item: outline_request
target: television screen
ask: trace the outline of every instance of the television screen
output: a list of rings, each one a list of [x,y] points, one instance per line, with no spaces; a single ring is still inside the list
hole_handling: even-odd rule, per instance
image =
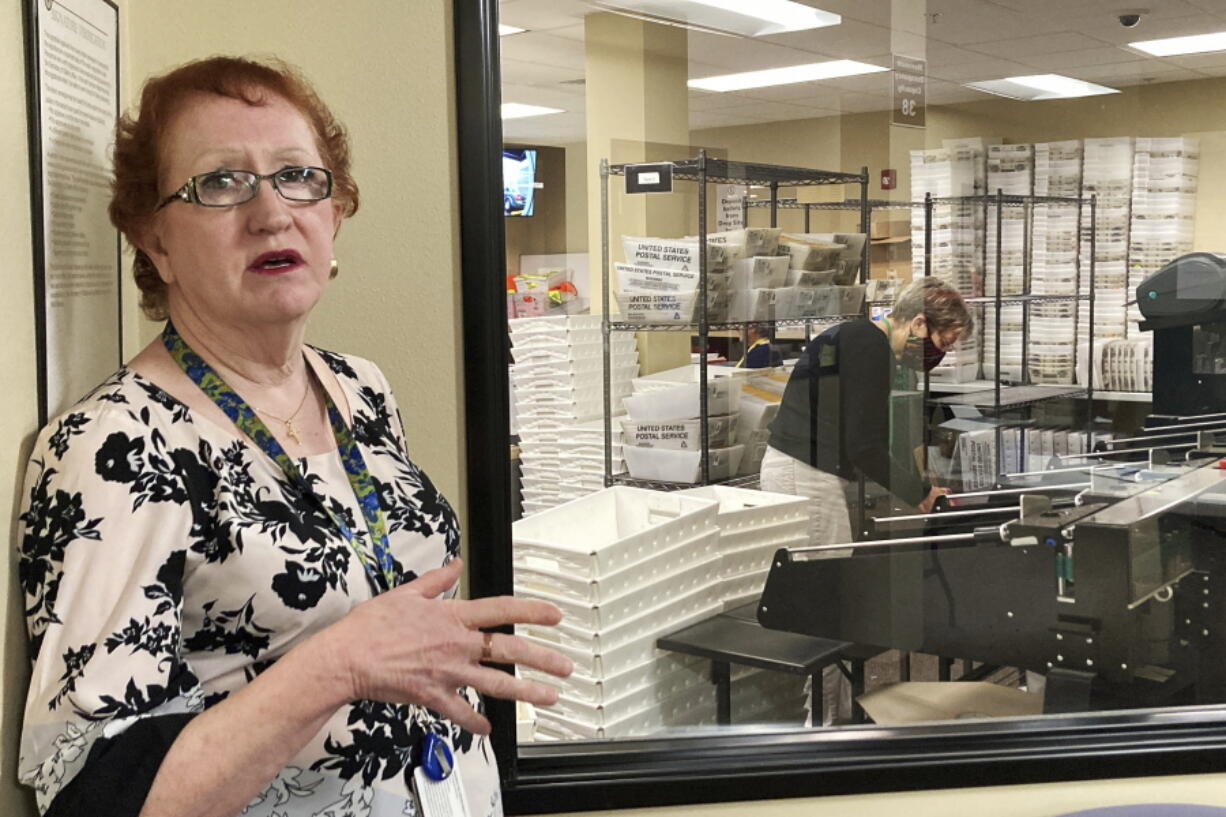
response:
[[[537,151],[533,149],[503,149],[504,202],[504,216],[531,216],[533,213]]]

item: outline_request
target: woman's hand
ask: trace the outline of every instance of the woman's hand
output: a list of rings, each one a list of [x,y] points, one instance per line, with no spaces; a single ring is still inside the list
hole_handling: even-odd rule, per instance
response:
[[[562,678],[573,671],[573,663],[560,653],[512,635],[483,633],[478,629],[518,623],[553,625],[561,621],[561,612],[551,604],[505,596],[471,600],[449,600],[438,598],[460,579],[462,563],[458,557],[443,567],[427,572],[415,580],[358,605],[341,620],[320,633],[328,655],[340,663],[344,700],[370,699],[393,703],[411,703],[424,705],[471,732],[488,735],[491,725],[457,691],[467,685],[494,697],[522,700],[539,705],[551,705],[557,701],[557,690],[546,685],[519,679],[508,673],[481,665],[483,660],[504,664],[523,664]]]
[[[952,493],[948,488],[934,486],[930,490],[927,496],[922,500],[918,506],[919,511],[924,514],[931,513],[938,497]]]

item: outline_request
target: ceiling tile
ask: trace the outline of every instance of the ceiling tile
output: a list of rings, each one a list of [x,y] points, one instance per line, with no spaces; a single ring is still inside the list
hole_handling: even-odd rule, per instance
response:
[[[1026,34],[1058,33],[1064,31],[1064,20],[1058,15],[1035,15],[1018,11],[983,0],[928,0],[928,10],[930,21],[927,32],[929,38],[960,46],[981,42],[1000,40],[1009,35]]]
[[[555,142],[581,141],[585,139],[586,129],[586,117],[581,112],[508,120],[503,123],[503,137],[506,142],[547,140]]]
[[[498,7],[499,22],[534,31],[543,31],[582,23],[584,16],[591,11],[590,7],[577,0],[502,0]]]
[[[756,121],[766,122],[810,118],[839,112],[805,106],[782,103],[761,101],[748,101],[741,105],[721,110],[717,113],[735,116],[747,116]]]
[[[586,59],[584,43],[575,40],[534,31],[529,31],[524,33],[501,38],[501,53],[504,59],[508,59],[562,67],[583,72]]]
[[[812,53],[826,59],[860,59],[880,53],[889,53],[891,48],[891,33],[889,28],[849,19],[836,26],[775,35],[761,40]]]
[[[1057,34],[1051,34],[1017,37],[976,43],[966,47],[970,50],[988,55],[1020,61],[1029,61],[1037,56],[1055,53],[1099,48],[1103,45],[1101,41],[1076,32],[1065,32]]]
[[[692,111],[689,116],[690,127],[694,129],[717,128],[758,124],[759,120],[751,117],[740,115],[734,115],[721,111]]]
[[[581,112],[585,109],[586,97],[581,86],[577,90],[572,90],[571,86],[549,86],[545,87],[509,84],[504,83],[502,87],[502,102],[537,105],[561,109],[570,112]]]
[[[586,26],[580,22],[580,24],[558,28],[552,28],[548,30],[548,33],[553,36],[584,42],[586,37]]]
[[[930,70],[935,66],[949,66],[982,61],[984,54],[948,44],[935,39],[928,39],[925,45],[926,55]]]
[[[1132,62],[1137,59],[1137,54],[1133,51],[1118,47],[1104,47],[1036,56],[1026,61],[1043,72],[1064,73],[1083,67],[1115,64]]]
[[[966,87],[961,84],[933,79],[929,79],[926,91],[926,100],[929,105],[946,105],[972,101],[980,101],[984,99],[982,93]]]
[[[688,102],[690,111],[708,111],[724,109],[744,103],[744,97],[734,93],[707,92],[695,89],[691,89],[688,94]]]
[[[583,68],[569,69],[523,61],[508,59],[504,57],[501,61],[502,80],[504,84],[527,85],[552,85],[585,78]]]
[[[1188,0],[1189,4],[1202,11],[1210,13],[1226,18],[1226,0]]]
[[[1226,64],[1226,52],[1216,52],[1212,53],[1163,58],[1164,62],[1181,67],[1198,71],[1205,69],[1214,69]]]
[[[689,33],[689,60],[715,66],[723,73],[744,72],[812,63],[818,61],[812,53],[763,41],[694,32]]]
[[[1195,72],[1159,59],[1148,59],[1109,65],[1085,67],[1077,71],[1078,78],[1114,86],[1137,84],[1147,79],[1163,82],[1198,78]]]
[[[929,67],[930,76],[959,83],[1001,78],[1011,76],[1025,75],[1034,73],[1032,67],[1026,64],[1000,59],[985,59],[979,62],[956,65],[940,68]]]

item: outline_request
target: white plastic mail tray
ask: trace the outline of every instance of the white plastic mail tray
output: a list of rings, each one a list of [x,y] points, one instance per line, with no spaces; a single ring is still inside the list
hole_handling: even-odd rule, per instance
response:
[[[689,595],[707,586],[719,576],[723,559],[721,555],[716,554],[711,558],[689,564],[682,570],[669,574],[658,574],[655,581],[617,596],[603,596],[599,602],[572,597],[566,594],[549,592],[533,585],[525,576],[517,576],[515,595],[519,597],[548,601],[559,607],[568,626],[596,633],[606,632],[648,611],[660,608],[662,600]]]
[[[737,260],[732,266],[732,278],[731,285],[734,289],[743,290],[763,288],[771,289],[782,286],[786,281],[790,260],[790,256],[755,256]]]
[[[717,567],[711,567],[708,583],[684,594],[662,600],[657,599],[657,604],[623,620],[615,622],[598,630],[572,622],[564,617],[561,623],[552,627],[540,627],[536,625],[523,625],[523,631],[543,640],[555,642],[561,647],[584,651],[594,655],[611,653],[629,645],[637,645],[644,650],[632,660],[644,660],[649,657],[655,638],[680,626],[676,622],[686,620],[693,615],[719,602]]]
[[[615,291],[614,295],[623,321],[636,324],[688,324],[694,322],[694,308],[697,298],[696,293],[688,292],[660,293],[648,293]]]
[[[570,698],[595,704],[615,699],[646,686],[656,684],[675,673],[685,670],[709,680],[709,666],[707,660],[700,657],[667,652],[618,673],[599,678],[591,677],[575,672],[563,680],[532,669],[520,668],[519,672],[522,677],[547,683],[556,687]]]
[[[617,697],[598,702],[572,697],[561,688],[557,703],[549,708],[556,714],[580,722],[602,727],[612,725],[652,707],[657,706],[696,687],[710,684],[709,674],[686,667],[681,667],[669,675]]]
[[[745,255],[771,256],[777,254],[778,243],[782,228],[762,227],[751,227],[721,232],[707,233],[708,245],[724,245],[742,248]]]
[[[761,528],[773,529],[776,525],[801,520],[807,525],[809,521],[808,502],[805,498],[786,494],[737,487],[712,485],[680,490],[681,495],[700,497],[718,502],[717,522],[722,536],[734,536],[744,531]]]
[[[700,399],[701,395],[700,384],[690,383],[676,385],[647,392],[640,392],[626,398],[623,405],[632,420],[639,421],[667,421],[699,417],[701,413]],[[740,378],[718,378],[709,381],[706,386],[708,416],[732,414],[739,411],[742,391]]]
[[[692,484],[702,479],[701,450],[673,450],[624,446],[623,453],[630,476],[637,479]],[[708,471],[710,480],[724,480],[736,475],[744,452],[744,445],[736,445],[725,448],[708,449]]]
[[[691,537],[659,551],[653,557],[596,579],[570,572],[559,572],[526,565],[513,548],[515,587],[535,588],[574,599],[594,603],[615,598],[654,581],[660,576],[682,571],[689,565],[714,558],[720,553],[718,529],[711,527],[697,532]]]
[[[737,548],[730,548],[723,551],[720,568],[720,578],[727,578],[751,572],[767,570],[774,555],[779,549],[805,546],[809,544],[810,529],[807,524],[802,528],[795,523],[784,523],[778,531],[764,532],[763,538],[751,545],[743,545]]]
[[[564,644],[555,639],[540,637],[530,628],[518,626],[515,631],[524,638],[560,651],[571,659],[575,666],[575,671],[589,677],[600,679],[621,673],[646,661],[673,654],[653,647],[655,636],[596,654],[592,652],[590,647],[577,647],[568,643]],[[687,626],[703,619],[717,614],[723,610],[723,605],[718,601],[721,585],[716,584],[713,589],[716,600],[710,605],[681,620],[670,625],[673,630]]]
[[[780,400],[770,401],[753,395],[745,394],[740,401],[740,420],[738,426],[738,435],[741,440],[748,439],[747,435],[757,430],[766,429],[778,413],[780,406]]]
[[[557,573],[567,572],[590,579],[598,579],[648,559],[660,552],[716,528],[717,504],[709,500],[626,486],[614,486],[529,520],[515,521],[512,526],[513,552],[516,563]]]
[[[545,736],[569,740],[598,739],[644,735],[659,731],[671,726],[690,726],[715,725],[715,688],[709,685],[690,689],[662,703],[646,708],[635,714],[602,726],[589,724],[546,709],[538,709],[538,732]]]
[[[687,419],[671,421],[637,421],[626,419],[621,421],[624,439],[629,446],[678,450],[700,450],[702,421],[698,419]],[[730,446],[734,443],[739,414],[709,416],[707,423],[709,448],[721,448]]]
[[[686,270],[654,267],[643,265],[618,263],[614,265],[618,290],[627,293],[692,293],[697,290],[701,271],[696,267]]]

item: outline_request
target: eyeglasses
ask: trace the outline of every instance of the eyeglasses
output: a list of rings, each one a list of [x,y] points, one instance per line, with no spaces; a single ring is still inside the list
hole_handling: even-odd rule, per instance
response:
[[[291,201],[308,202],[330,198],[332,190],[332,172],[323,168],[306,166],[284,167],[271,174],[260,174],[250,171],[221,169],[193,176],[179,189],[159,203],[155,212],[175,201],[179,200],[207,207],[231,207],[248,201],[257,196],[260,180],[269,179],[275,190],[284,198]]]

